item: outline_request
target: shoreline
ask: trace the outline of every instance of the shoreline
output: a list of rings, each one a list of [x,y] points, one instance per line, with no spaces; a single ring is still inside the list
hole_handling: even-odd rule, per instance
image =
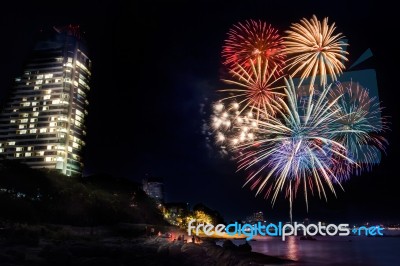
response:
[[[121,231],[121,226],[92,228],[88,227],[76,227],[57,225],[41,225],[31,226],[25,225],[18,228],[2,228],[0,238],[0,263],[13,266],[26,265],[53,265],[66,266],[73,265],[82,266],[129,265],[133,264],[138,265],[201,265],[260,265],[293,263],[294,261],[283,259],[229,246],[225,247],[218,246],[214,240],[201,239],[201,243],[187,243],[157,236],[146,236],[140,235],[130,236]],[[127,229],[125,224],[122,229]]]

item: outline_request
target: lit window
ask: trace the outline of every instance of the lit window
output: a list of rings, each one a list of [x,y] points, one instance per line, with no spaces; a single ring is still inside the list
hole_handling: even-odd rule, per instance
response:
[[[35,125],[34,124],[30,124],[29,127],[30,128],[34,128]]]
[[[38,82],[37,80],[35,84],[38,85],[42,84],[43,82],[43,80],[38,80]],[[29,85],[28,83],[27,85]]]
[[[26,117],[25,119],[21,119],[20,122],[23,123],[27,123],[28,121],[28,119]]]
[[[72,147],[70,146],[68,146],[68,152],[72,152]]]
[[[47,106],[45,106],[41,109],[44,111],[48,110],[50,108]]]
[[[43,77],[46,79],[54,77],[53,76],[53,75],[51,72],[50,74],[47,74]]]
[[[60,100],[58,99],[54,100],[53,99],[52,104],[59,104],[60,102]]]
[[[26,103],[21,103],[22,106],[26,107],[30,106],[30,102],[24,102]]]
[[[46,133],[47,132],[47,128],[41,128],[40,131],[40,133]]]
[[[13,112],[17,112],[19,110],[17,109],[13,109]]]
[[[80,89],[78,89],[78,94],[79,94],[85,97],[87,95]]]
[[[15,141],[11,141],[13,142],[8,142],[8,145],[13,146],[11,145],[15,145]]]
[[[25,152],[25,157],[29,157],[32,156],[32,153],[28,152],[26,154]]]
[[[73,148],[79,149],[77,148],[79,148],[79,144],[78,144],[74,142],[73,143]]]
[[[27,130],[21,130],[17,133],[20,134],[26,134],[27,132]]]
[[[52,161],[52,157],[47,157],[46,156],[45,161],[48,162]]]
[[[51,98],[51,96],[50,95],[46,95],[42,98],[45,100],[47,100]]]
[[[24,97],[23,96],[22,101],[27,101],[27,99],[28,98]]]
[[[50,125],[50,127],[55,127],[57,123],[56,122],[52,122],[48,125]]]
[[[37,133],[37,129],[31,129],[30,132],[32,134],[36,134]]]
[[[4,149],[2,148],[0,148],[0,153],[4,152]]]
[[[25,125],[20,124],[19,127],[19,129],[21,129],[25,128]]]
[[[63,158],[61,157],[57,157],[57,159],[55,160],[59,161],[63,161]]]
[[[36,152],[36,156],[43,156],[44,155],[44,151],[38,151],[40,152]]]
[[[86,84],[86,83],[83,79],[79,78],[79,83],[85,86]]]
[[[36,106],[37,104],[37,102],[32,102],[32,106]]]
[[[38,120],[35,118],[31,118],[30,121],[32,123],[36,122]]]
[[[43,79],[43,75],[39,75],[38,74],[37,79]]]
[[[76,109],[75,113],[80,116],[83,116],[83,114],[80,110]]]
[[[10,120],[10,123],[15,123],[17,121],[13,120]]]
[[[16,153],[15,156],[16,157],[20,157],[22,155],[20,153]]]
[[[34,90],[39,90],[41,88],[38,86],[34,86]]]
[[[35,106],[33,109],[34,112],[38,110],[37,106],[36,108]]]
[[[51,144],[50,146],[49,144],[47,147],[47,150],[51,150],[52,148]]]
[[[16,147],[16,151],[23,151],[23,148],[21,147]]]
[[[39,112],[35,112],[34,111],[33,116],[38,116],[39,114]]]
[[[27,147],[27,150],[30,151],[32,150],[32,147]]]

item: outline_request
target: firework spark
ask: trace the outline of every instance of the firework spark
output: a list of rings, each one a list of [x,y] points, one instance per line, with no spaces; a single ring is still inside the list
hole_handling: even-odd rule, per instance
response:
[[[279,92],[284,86],[280,86],[276,85],[281,78],[275,79],[274,74],[276,70],[276,66],[272,71],[268,71],[268,62],[262,60],[261,56],[258,56],[255,64],[250,60],[251,68],[249,71],[239,64],[237,70],[231,70],[230,72],[232,75],[233,79],[223,79],[224,82],[230,85],[234,85],[234,88],[219,90],[230,94],[230,96],[223,98],[222,101],[233,99],[236,99],[241,107],[238,111],[240,115],[245,110],[250,109],[250,112],[256,111],[256,119],[259,119],[260,115],[273,116],[280,107],[277,99],[284,97],[284,94]],[[263,109],[263,113],[259,111]]]
[[[351,173],[359,174],[364,170],[370,170],[373,165],[379,162],[380,149],[383,152],[387,143],[386,139],[379,135],[383,131],[387,130],[387,124],[385,118],[381,116],[381,107],[376,97],[371,97],[368,90],[359,85],[359,83],[341,83],[337,82],[335,87],[329,92],[330,98],[335,99],[341,95],[340,99],[336,103],[335,108],[338,110],[336,114],[337,118],[333,126],[333,137],[344,145],[348,152],[348,156],[357,162],[358,167],[355,168],[344,162],[337,165],[338,176],[344,179],[348,179]]]
[[[346,155],[346,148],[339,142],[332,139],[332,125],[337,117],[339,110],[333,108],[339,98],[329,101],[328,94],[329,88],[325,87],[318,97],[312,91],[308,97],[300,98],[291,78],[285,81],[286,85],[285,90],[287,97],[288,105],[282,99],[278,99],[284,111],[280,111],[281,120],[276,117],[271,117],[267,120],[258,120],[258,126],[255,132],[258,136],[257,140],[251,143],[246,143],[240,146],[242,153],[239,157],[239,170],[253,170],[248,177],[245,185],[251,183],[251,189],[257,189],[256,195],[266,190],[265,198],[272,194],[272,202],[274,203],[280,191],[285,190],[290,202],[290,209],[292,209],[292,201],[300,185],[304,186],[304,195],[308,206],[307,191],[317,189],[319,197],[323,196],[327,199],[325,190],[327,186],[335,195],[334,183],[342,187],[333,170],[334,166],[337,162],[337,157],[351,163],[355,163]]]
[[[211,126],[216,143],[222,151],[222,154],[228,154],[234,151],[234,148],[242,144],[247,142],[254,141],[255,137],[254,131],[257,127],[257,123],[253,121],[252,122],[253,114],[254,113],[248,112],[243,115],[239,113],[240,105],[236,102],[232,102],[225,106],[222,102],[218,102],[213,105],[213,114],[211,117]]]
[[[264,61],[268,62],[270,69],[276,68],[275,76],[281,75],[283,66],[284,66],[285,56],[282,52],[283,48],[283,40],[276,29],[270,25],[261,21],[247,20],[242,23],[239,23],[231,28],[228,33],[228,38],[225,42],[222,53],[223,63],[231,69],[236,69],[239,64],[248,71],[251,67],[250,61],[255,62],[259,55]]]
[[[343,35],[340,33],[334,33],[336,28],[334,23],[328,26],[328,18],[325,18],[321,23],[314,14],[310,21],[304,18],[298,23],[293,23],[290,30],[286,31],[287,35],[284,42],[285,47],[284,51],[288,56],[287,65],[288,69],[294,72],[289,73],[294,76],[299,72],[301,80],[299,86],[302,84],[305,78],[311,78],[310,83],[310,90],[312,90],[318,74],[320,78],[320,85],[325,86],[328,82],[328,74],[332,81],[336,81],[338,77],[342,72],[345,67],[342,61],[347,61],[347,53],[344,49],[347,44],[342,41]]]

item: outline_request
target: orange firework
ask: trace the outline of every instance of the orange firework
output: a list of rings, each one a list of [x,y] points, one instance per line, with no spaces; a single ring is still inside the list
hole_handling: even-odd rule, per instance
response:
[[[250,59],[250,69],[248,70],[240,64],[237,64],[236,69],[229,71],[233,78],[231,79],[223,79],[224,82],[233,86],[230,88],[221,90],[219,91],[229,93],[229,95],[221,100],[223,101],[230,99],[236,99],[240,107],[239,114],[243,112],[245,109],[249,108],[250,112],[256,111],[256,119],[258,120],[261,114],[262,115],[274,116],[277,110],[281,108],[277,100],[279,98],[285,97],[283,93],[279,92],[285,86],[278,86],[277,82],[281,78],[275,79],[277,66],[273,69],[269,70],[267,60],[262,60],[261,56],[258,56],[255,63]]]
[[[328,82],[328,75],[332,81],[336,81],[338,77],[342,72],[345,67],[342,61],[347,61],[346,55],[348,54],[344,49],[347,44],[342,41],[343,35],[340,33],[334,33],[336,28],[334,23],[328,26],[328,18],[325,18],[321,23],[314,14],[310,21],[304,18],[298,23],[293,23],[290,30],[286,31],[287,35],[284,42],[285,48],[284,50],[288,57],[287,66],[291,75],[294,76],[299,73],[301,79],[299,87],[305,78],[310,78],[310,90],[313,90],[316,77],[320,76],[320,85],[325,86]]]

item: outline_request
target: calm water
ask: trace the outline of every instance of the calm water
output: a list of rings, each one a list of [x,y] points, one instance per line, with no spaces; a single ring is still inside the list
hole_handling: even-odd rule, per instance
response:
[[[250,241],[253,251],[273,256],[276,256],[297,261],[297,263],[284,264],[287,265],[343,265],[361,265],[365,266],[380,265],[400,265],[400,237],[382,237],[378,238],[368,237],[331,237],[327,238],[321,237],[316,241],[299,240],[299,237],[289,237],[284,243],[279,237],[264,237],[259,238],[255,241]],[[235,244],[241,244],[245,241],[235,240]]]

